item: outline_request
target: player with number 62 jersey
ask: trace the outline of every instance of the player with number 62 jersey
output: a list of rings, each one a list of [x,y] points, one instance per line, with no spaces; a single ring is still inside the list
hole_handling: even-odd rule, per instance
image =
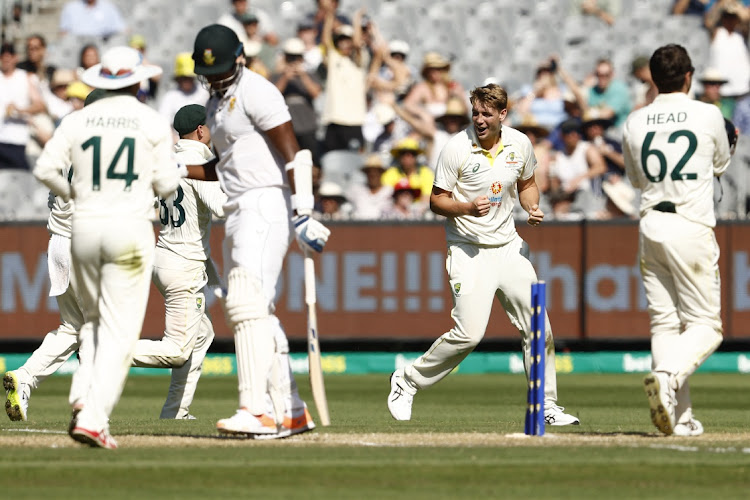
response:
[[[726,136],[723,117],[717,106],[692,99],[682,92],[659,94],[652,104],[631,113],[624,126],[623,135],[623,150],[627,175],[634,187],[642,190],[640,210],[641,217],[660,203],[666,201],[674,203],[676,212],[689,220],[713,228],[716,222],[713,206],[714,177],[719,176],[727,169],[730,159],[729,145]]]

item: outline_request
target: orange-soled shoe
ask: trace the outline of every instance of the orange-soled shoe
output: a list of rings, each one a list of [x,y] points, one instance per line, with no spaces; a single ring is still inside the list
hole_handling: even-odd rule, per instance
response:
[[[270,416],[266,414],[255,416],[245,409],[241,408],[231,417],[219,420],[216,426],[219,433],[226,434],[242,434],[261,435],[274,434],[278,433],[278,429],[274,419]]]

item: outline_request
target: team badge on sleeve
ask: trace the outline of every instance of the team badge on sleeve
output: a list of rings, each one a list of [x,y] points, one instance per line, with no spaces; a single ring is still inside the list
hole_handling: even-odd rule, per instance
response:
[[[201,310],[203,306],[203,297],[197,297],[196,300],[196,304],[197,310]]]

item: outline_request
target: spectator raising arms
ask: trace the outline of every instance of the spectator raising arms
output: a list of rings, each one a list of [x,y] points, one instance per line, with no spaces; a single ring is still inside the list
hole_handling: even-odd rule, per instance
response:
[[[405,105],[411,105],[415,104],[425,107],[434,117],[443,116],[449,97],[455,96],[465,99],[466,92],[461,84],[451,78],[450,71],[451,63],[440,54],[436,52],[428,52],[424,57],[421,71],[422,81],[414,85],[405,99]]]

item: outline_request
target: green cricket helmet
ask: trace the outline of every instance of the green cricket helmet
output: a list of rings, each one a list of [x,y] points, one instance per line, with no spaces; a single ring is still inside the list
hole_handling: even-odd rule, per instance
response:
[[[235,67],[237,57],[243,54],[243,46],[235,32],[231,29],[225,26],[217,24],[212,24],[201,29],[196,37],[192,57],[195,62],[195,73],[204,76],[216,75],[227,72]]]

